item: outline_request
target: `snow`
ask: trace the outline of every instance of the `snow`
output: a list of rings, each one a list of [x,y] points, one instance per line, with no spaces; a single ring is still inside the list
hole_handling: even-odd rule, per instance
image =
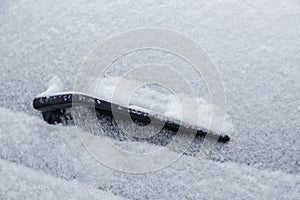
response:
[[[204,99],[187,95],[183,95],[184,97],[179,101],[178,97],[160,86],[154,85],[152,84],[141,87],[134,91],[129,102],[128,102],[121,98],[113,98],[113,94],[115,89],[115,85],[123,78],[121,76],[113,77],[105,77],[101,79],[101,83],[97,87],[95,94],[87,94],[79,92],[65,91],[64,92],[61,80],[60,80],[55,76],[49,80],[48,90],[37,95],[37,97],[48,97],[52,95],[71,94],[69,93],[91,96],[133,109],[149,113],[159,119],[171,121],[180,122],[186,126],[196,128],[203,130],[208,130],[215,131],[210,128],[211,117],[213,106],[217,106],[209,103]],[[186,107],[186,113],[191,113],[196,109],[191,106],[193,101],[196,101],[198,106],[198,120],[196,124],[192,116],[187,116],[182,120],[182,107]],[[229,116],[227,115],[222,130],[220,134],[232,135],[234,128]],[[122,81],[128,84],[138,81],[125,79]],[[126,93],[130,93],[131,91],[127,89]]]
[[[56,76],[53,76],[49,81],[47,90],[43,92],[36,96],[39,97],[50,97],[48,96],[54,95],[58,93],[58,94],[64,92],[64,87],[61,80]]]
[[[300,125],[299,108],[300,102],[300,67],[300,4],[298,0],[226,1],[161,1],[157,0],[143,1],[104,1],[100,2],[83,0],[49,1],[18,0],[14,1],[5,0],[0,3],[0,56],[1,60],[0,87],[0,160],[0,197],[13,199],[42,198],[47,194],[59,197],[81,198],[85,191],[89,198],[172,199],[300,199],[300,156]],[[161,27],[175,30],[185,34],[207,50],[209,55],[217,66],[224,82],[227,102],[226,107],[227,117],[225,131],[229,130],[233,138],[227,145],[218,145],[206,159],[195,156],[184,156],[172,165],[157,172],[135,175],[118,172],[108,168],[95,160],[82,146],[77,135],[75,127],[69,126],[54,126],[46,124],[39,113],[32,108],[32,99],[51,86],[45,95],[62,90],[67,91],[72,89],[77,70],[94,48],[110,36],[127,30],[143,27]],[[132,68],[149,61],[171,65],[188,78],[195,90],[207,119],[211,104],[204,81],[186,63],[171,55],[163,52],[139,51],[121,58],[112,64],[103,81],[112,82]],[[169,102],[166,110],[156,109],[170,117],[177,117],[173,112],[177,104],[171,104],[172,95],[168,94],[161,96],[163,90],[152,86],[137,90],[138,97],[145,90],[149,91],[140,99],[133,97],[133,104],[148,110],[154,103]],[[139,152],[158,149],[155,145],[127,141],[118,143],[122,148]],[[107,83],[107,87],[98,96],[109,97],[111,90]],[[151,99],[151,95],[160,97]],[[52,78],[55,84],[51,84]]]
[[[6,122],[7,126],[2,128],[0,134],[2,138],[0,142],[1,150],[0,154],[1,158],[8,161],[1,161],[1,179],[0,184],[5,185],[1,187],[2,194],[12,189],[19,196],[18,188],[25,192],[24,186],[34,195],[43,195],[39,191],[49,192],[53,191],[56,195],[73,195],[80,199],[80,191],[91,190],[92,197],[97,195],[95,189],[100,188],[99,193],[104,195],[110,192],[129,198],[171,199],[178,198],[206,198],[213,199],[217,198],[254,199],[295,199],[299,196],[300,176],[295,174],[287,174],[282,172],[269,170],[261,170],[248,166],[230,162],[221,163],[189,156],[183,156],[174,164],[157,172],[142,174],[129,174],[118,172],[106,167],[95,160],[83,147],[80,142],[75,127],[50,126],[36,117],[17,112],[13,112],[7,109],[1,108],[1,113],[6,114],[6,120],[1,119],[1,123]],[[153,144],[141,143],[139,148],[154,149]],[[6,180],[11,180],[10,185],[4,184]],[[15,186],[15,179],[21,182]],[[11,132],[12,127],[20,127]],[[132,147],[137,143],[127,144]],[[43,131],[47,128],[47,134]],[[57,192],[55,188],[60,188]]]
[[[114,76],[112,77],[105,77],[101,79],[99,85],[98,84],[95,92],[97,97],[113,102],[119,105],[146,112],[151,114],[162,120],[176,121],[176,122],[180,121],[187,126],[204,130],[209,130],[212,114],[212,110],[214,105],[208,103],[205,99],[191,96],[187,94],[183,94],[181,101],[178,98],[178,94],[173,93],[167,89],[159,85],[153,84],[148,84],[138,88],[134,91],[125,91],[126,87],[123,91],[125,94],[133,92],[128,102],[122,98],[114,98],[113,95],[115,88],[119,81],[123,79],[124,84],[138,84],[142,85],[143,83],[133,80],[124,79],[120,76]],[[227,114],[226,120],[223,126],[222,130],[220,134],[232,135],[234,128],[229,116]],[[182,108],[185,108],[186,113],[192,113],[196,108],[188,105],[192,105],[195,100],[198,106],[198,120],[192,119],[193,115],[187,116],[183,119],[182,116]],[[136,83],[130,83],[132,82],[138,82]]]
[[[88,199],[110,199],[114,200],[125,199],[103,191],[81,183],[75,180],[71,180],[67,181],[63,179],[53,177],[46,174],[42,172],[36,171],[26,167],[2,160],[0,160],[0,176],[1,174],[0,189],[1,192],[0,197],[2,199]]]

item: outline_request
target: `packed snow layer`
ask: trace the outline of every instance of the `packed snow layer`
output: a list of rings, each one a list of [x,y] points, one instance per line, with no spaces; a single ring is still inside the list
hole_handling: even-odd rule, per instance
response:
[[[105,1],[101,2],[82,0],[49,1],[17,0],[15,1],[1,1],[0,8],[0,81],[1,126],[0,149],[1,158],[38,170],[50,175],[68,180],[75,179],[80,182],[91,183],[95,186],[131,198],[161,198],[165,197],[184,198],[244,198],[256,199],[267,198],[265,191],[278,195],[275,199],[299,199],[300,145],[300,119],[299,114],[300,106],[300,64],[300,3],[296,0],[263,0],[258,2],[249,0],[226,1],[160,1],[156,0],[144,1]],[[98,163],[89,165],[93,160],[81,146],[72,127],[54,126],[48,125],[41,121],[41,114],[32,108],[32,99],[38,94],[46,90],[49,82],[55,74],[63,82],[63,90],[72,90],[78,68],[93,49],[111,35],[132,29],[143,27],[159,27],[173,29],[183,33],[205,48],[217,66],[224,82],[227,102],[226,110],[234,127],[234,134],[230,143],[213,150],[211,159],[224,162],[223,164],[198,158],[186,158],[186,162],[180,161],[169,167],[168,170],[141,176],[133,176],[110,171]],[[167,55],[159,53],[149,55],[144,52],[138,52],[114,63],[107,77],[119,77],[130,68],[141,64],[146,61],[172,65],[190,80],[196,90],[197,96],[210,103],[203,82],[187,65]],[[212,176],[206,177],[200,169],[205,169]],[[218,176],[228,169],[227,176]],[[250,176],[248,180],[243,175],[249,172]],[[245,197],[245,193],[254,195]],[[200,191],[207,191],[206,196]],[[52,91],[60,87],[58,84]],[[97,174],[98,179],[92,175]]]
[[[2,174],[0,184],[4,184],[3,180],[9,183],[4,185],[0,189],[2,197],[9,191],[15,192],[16,197],[22,197],[21,192],[28,188],[27,192],[34,196],[45,195],[39,193],[40,191],[49,192],[61,186],[53,195],[63,194],[72,196],[72,190],[74,196],[80,198],[80,192],[89,191],[92,198],[98,195],[110,195],[106,192],[111,192],[132,199],[174,199],[178,198],[211,199],[223,198],[246,199],[298,199],[300,190],[300,176],[288,174],[279,171],[259,170],[253,167],[245,166],[231,162],[221,163],[195,157],[183,156],[173,164],[157,172],[142,174],[128,174],[115,171],[102,165],[89,154],[80,143],[75,127],[50,126],[39,118],[1,108],[0,122],[7,125],[0,130],[0,158],[16,163],[13,164],[0,160]],[[142,147],[154,150],[155,146],[143,142]],[[18,183],[14,188],[10,189],[16,179]],[[94,192],[98,187],[99,193]],[[53,178],[43,174],[50,174]],[[102,194],[101,190],[107,191]],[[134,145],[129,142],[127,145]],[[47,133],[43,132],[46,128]],[[8,194],[14,197],[12,193]]]
[[[84,184],[75,180],[71,180],[67,181],[63,179],[52,176],[41,171],[33,170],[24,166],[13,163],[0,159],[0,174],[1,178],[0,183],[0,199],[66,199],[109,199],[113,200],[124,199],[126,198],[118,197],[112,194]]]

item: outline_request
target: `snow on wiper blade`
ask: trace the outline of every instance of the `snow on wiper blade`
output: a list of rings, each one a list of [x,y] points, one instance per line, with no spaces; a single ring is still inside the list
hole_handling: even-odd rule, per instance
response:
[[[140,125],[148,125],[151,121],[150,117],[156,117],[148,113],[135,109],[129,108],[109,102],[109,101],[104,100],[84,94],[68,92],[57,94],[47,96],[39,96],[33,99],[33,107],[37,110],[41,111],[43,115],[44,120],[51,124],[61,123],[63,121],[61,120],[66,114],[65,109],[70,108],[74,106],[86,106],[90,107],[95,108],[96,111],[106,115],[113,118],[112,111],[113,110],[121,114],[129,113],[132,120],[136,123]],[[170,130],[176,132],[178,131],[180,126],[186,132],[191,132],[195,131],[198,133],[196,135],[201,137],[205,137],[205,136],[216,139],[220,142],[224,143],[229,141],[230,137],[227,135],[219,135],[199,129],[195,129],[190,127],[187,127],[176,122],[168,120],[164,120],[164,129]],[[156,119],[161,121],[163,119]]]

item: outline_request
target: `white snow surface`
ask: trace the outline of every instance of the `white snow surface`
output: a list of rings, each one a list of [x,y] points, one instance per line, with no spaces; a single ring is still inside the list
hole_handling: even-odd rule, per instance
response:
[[[1,60],[0,87],[0,199],[31,199],[35,198],[62,199],[80,199],[84,198],[97,199],[288,199],[300,199],[300,115],[300,67],[300,2],[296,0],[264,0],[260,1],[240,0],[231,1],[227,0],[205,1],[201,0],[173,1],[146,0],[138,1],[107,1],[67,0],[63,1],[53,0],[36,1],[30,0],[3,0],[0,4],[0,56]],[[118,172],[106,167],[94,159],[82,146],[74,126],[50,125],[43,121],[41,114],[32,108],[32,99],[43,91],[48,95],[55,92],[72,90],[77,71],[91,51],[107,38],[120,32],[142,27],[159,27],[173,29],[184,34],[206,49],[209,55],[218,68],[224,83],[226,95],[226,110],[227,116],[223,132],[231,133],[231,141],[227,144],[217,146],[207,158],[195,156],[183,156],[173,164],[157,172],[137,175]],[[102,80],[111,83],[132,68],[147,62],[159,63],[171,65],[189,80],[194,87],[200,103],[204,117],[200,126],[207,126],[211,108],[210,99],[205,84],[187,63],[167,53],[154,51],[141,51],[122,57],[112,64]],[[159,102],[169,106],[163,110],[164,115],[177,118],[172,95],[160,95],[165,91],[152,86],[137,90],[132,103],[133,108],[150,109],[149,105]],[[123,141],[117,144],[135,152],[160,148],[152,144]],[[99,89],[97,96],[109,98],[112,86],[106,83],[107,87]]]
[[[0,159],[0,171],[1,179],[0,183],[1,189],[1,193],[0,195],[1,199],[108,199],[115,200],[124,199],[126,198],[119,197],[104,191],[96,189],[93,187],[75,180],[67,180],[48,175],[48,174],[19,165]]]
[[[104,166],[95,160],[82,146],[78,137],[75,127],[50,126],[37,117],[11,111],[0,107],[1,113],[6,114],[6,119],[1,118],[1,123],[8,125],[1,129],[0,135],[1,139],[1,158],[8,161],[1,161],[1,194],[21,198],[30,194],[22,194],[18,192],[26,191],[37,197],[45,195],[40,193],[49,193],[53,192],[53,196],[58,195],[72,195],[76,198],[81,198],[81,192],[89,193],[93,197],[100,195],[104,195],[107,191],[130,198],[146,199],[192,199],[214,199],[223,198],[246,199],[297,199],[299,192],[300,176],[295,174],[287,174],[282,172],[269,170],[259,170],[254,167],[246,166],[231,162],[221,163],[188,156],[184,156],[172,165],[157,172],[142,174],[128,174],[115,171]],[[142,143],[139,147],[146,148],[153,148],[150,144]],[[99,188],[99,194],[94,190]],[[109,198],[110,194],[106,195],[105,199]],[[42,174],[38,170],[49,175]],[[10,129],[17,127],[14,131]],[[43,131],[47,129],[47,134]]]

